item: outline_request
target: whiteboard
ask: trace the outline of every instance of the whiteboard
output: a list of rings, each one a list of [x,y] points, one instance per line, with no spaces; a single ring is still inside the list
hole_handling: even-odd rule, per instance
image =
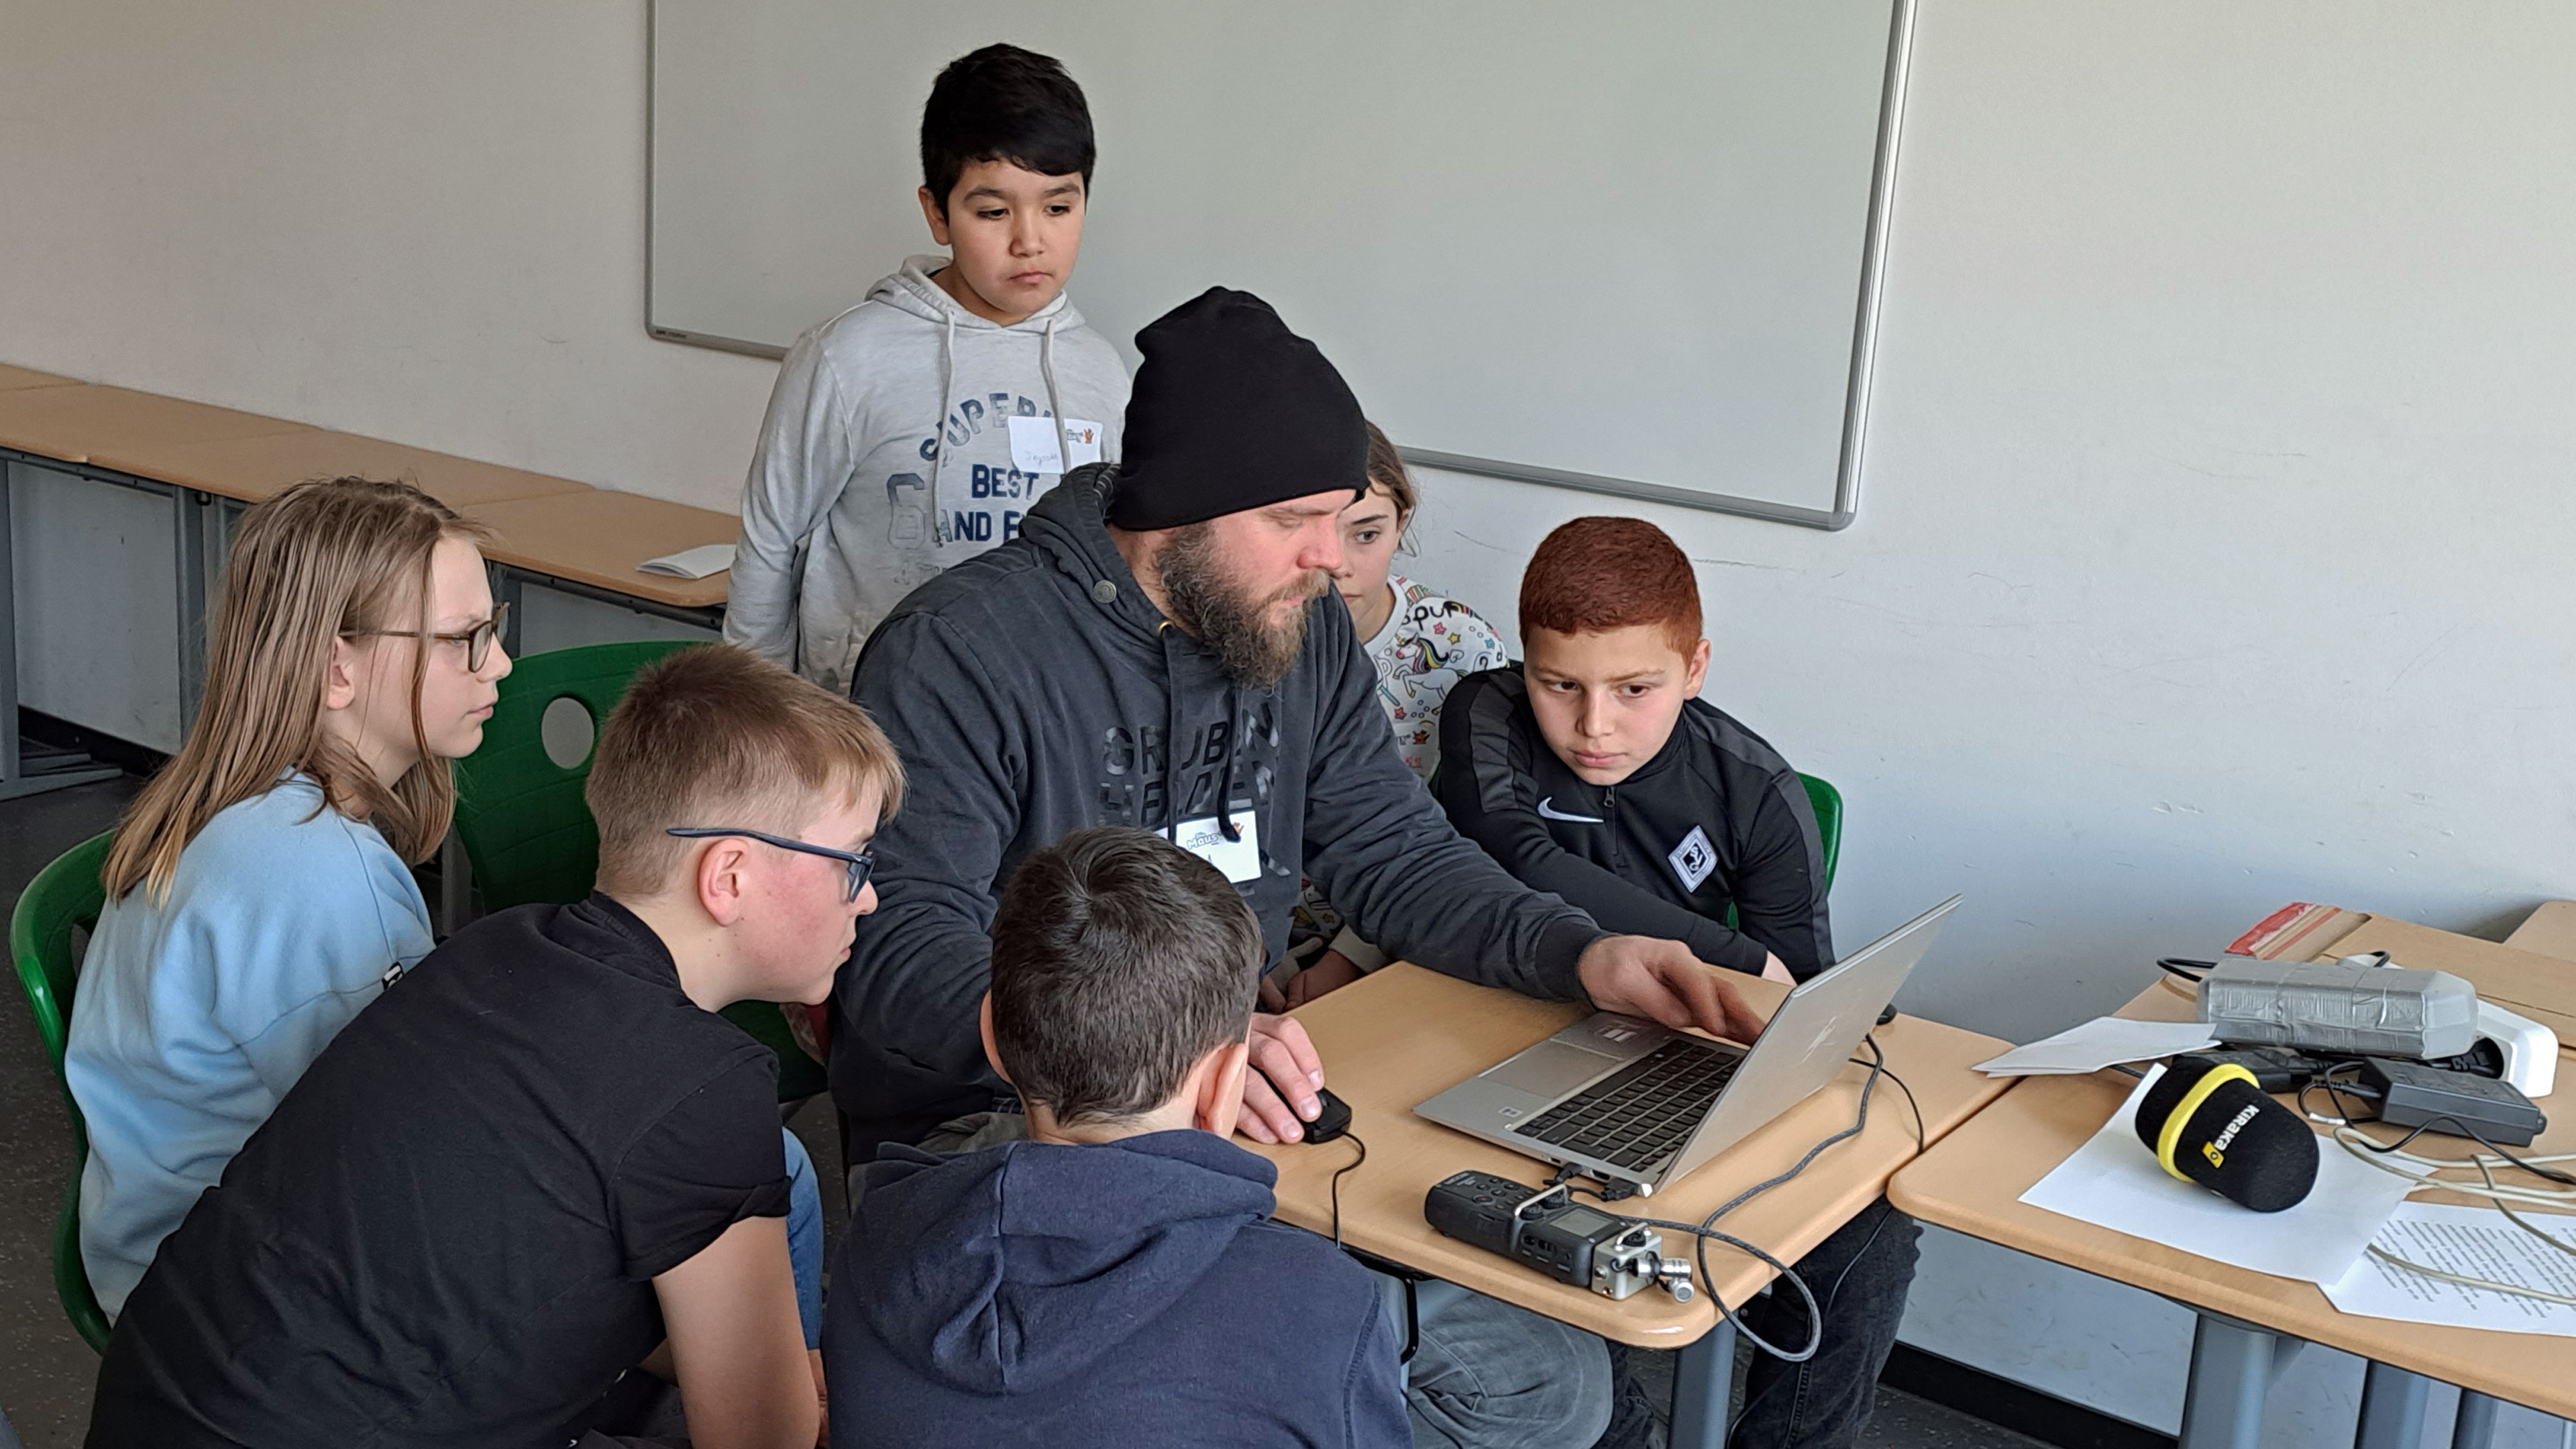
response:
[[[1134,367],[1136,329],[1212,284],[1257,292],[1339,366],[1367,410],[1416,462],[1833,529],[1852,520],[1913,0],[1296,0],[952,0],[655,0],[651,60],[648,327],[655,338],[773,356],[930,242],[916,202],[920,106],[942,64],[998,38],[1058,57],[1087,92],[1100,148],[1081,256],[1067,291]]]

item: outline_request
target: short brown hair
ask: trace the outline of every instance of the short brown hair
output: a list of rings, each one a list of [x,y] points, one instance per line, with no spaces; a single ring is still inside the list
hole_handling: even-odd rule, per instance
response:
[[[1261,927],[1236,890],[1215,867],[1160,836],[1128,827],[1102,826],[1076,831],[1024,859],[1003,890],[992,929],[991,1004],[995,1044],[1004,1069],[1024,1100],[1045,1105],[1061,1124],[1134,1118],[1169,1101],[1192,1066],[1212,1049],[1245,1038],[1266,953]]]
[[[901,802],[903,768],[890,742],[862,708],[734,645],[705,644],[677,652],[638,673],[602,729],[584,794],[599,831],[598,889],[617,897],[643,898],[660,892],[693,843],[664,833],[679,826],[733,826],[794,835],[831,794],[854,800],[871,782],[881,789],[880,818],[891,817]]]
[[[1702,636],[1702,611],[1696,580],[1688,558],[1661,529],[1641,519],[1587,515],[1560,526],[1542,541],[1524,572],[1519,601],[1519,626],[1525,640],[1534,628],[1570,634],[1605,632],[1643,625],[1660,625],[1675,648],[1689,656]]]

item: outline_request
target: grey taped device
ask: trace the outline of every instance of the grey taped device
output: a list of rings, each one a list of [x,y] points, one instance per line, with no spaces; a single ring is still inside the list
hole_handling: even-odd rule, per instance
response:
[[[2200,982],[2197,995],[2202,1017],[2223,1043],[2285,1046],[2337,1053],[2406,1058],[2445,1058],[2469,1051],[2478,1038],[2478,999],[2471,983],[2450,973],[2373,964],[2373,957],[2318,963],[2274,961],[2234,955],[2222,957]]]

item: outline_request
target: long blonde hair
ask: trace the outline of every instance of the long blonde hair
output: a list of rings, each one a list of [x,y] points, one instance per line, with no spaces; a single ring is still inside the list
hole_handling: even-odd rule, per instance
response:
[[[483,543],[489,532],[410,484],[346,477],[296,484],[246,513],[228,556],[203,700],[181,749],[138,795],[120,823],[102,874],[108,898],[117,899],[142,883],[153,901],[165,900],[184,848],[217,813],[273,789],[289,770],[302,771],[321,784],[327,807],[375,824],[400,857],[417,864],[436,850],[451,823],[455,792],[448,762],[429,753],[418,699],[430,651],[432,553],[444,538]],[[389,630],[416,634],[411,713],[419,761],[388,787],[323,727],[321,701],[333,643],[343,635]],[[408,628],[394,616],[407,605],[415,612]]]

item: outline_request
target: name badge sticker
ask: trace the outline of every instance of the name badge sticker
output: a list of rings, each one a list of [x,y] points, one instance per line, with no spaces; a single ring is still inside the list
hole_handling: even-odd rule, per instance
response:
[[[1240,838],[1227,841],[1215,816],[1180,823],[1174,831],[1174,842],[1218,868],[1230,882],[1240,885],[1256,880],[1261,873],[1256,824],[1248,806],[1243,806],[1232,816]]]
[[[1057,419],[1012,415],[1008,420],[1014,467],[1027,474],[1058,474],[1102,460],[1103,428],[1098,422],[1067,418],[1062,421],[1064,449],[1059,448]],[[1069,465],[1064,451],[1071,452]]]

